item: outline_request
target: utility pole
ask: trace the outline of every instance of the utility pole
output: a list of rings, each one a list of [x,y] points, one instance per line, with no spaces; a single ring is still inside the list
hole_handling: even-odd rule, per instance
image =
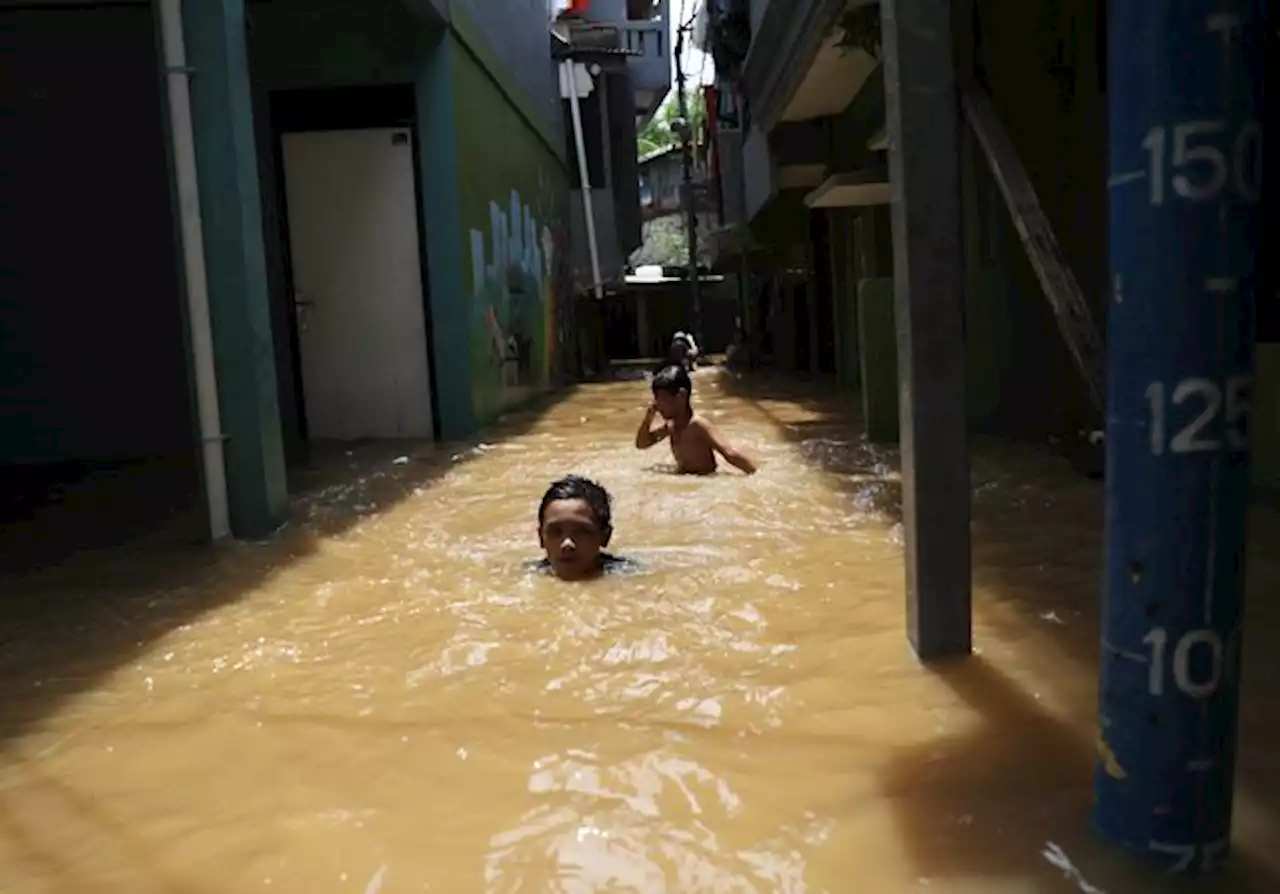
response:
[[[692,331],[695,339],[701,347],[703,340],[701,304],[701,286],[698,265],[697,208],[693,184],[693,129],[689,114],[683,58],[686,33],[690,26],[684,25],[678,29],[675,53],[678,112],[681,123],[680,134],[682,145],[682,200],[685,209],[688,252],[688,268],[692,305]]]
[[[906,542],[907,615],[909,640],[922,661],[969,655],[972,643],[970,482],[963,331],[961,216],[955,76],[950,35],[953,0],[882,0],[880,7],[884,53],[884,80],[892,206],[893,275],[899,390],[903,398],[899,410],[903,522]],[[872,390],[863,376],[864,395]]]

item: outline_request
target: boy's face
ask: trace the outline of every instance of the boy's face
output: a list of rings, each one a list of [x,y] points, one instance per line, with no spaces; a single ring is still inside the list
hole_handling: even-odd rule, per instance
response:
[[[589,504],[584,499],[555,500],[547,505],[539,532],[540,542],[556,576],[564,580],[578,580],[593,576],[599,571],[601,550],[607,547],[611,534],[610,530],[599,525]]]
[[[688,400],[688,392],[682,389],[676,393],[661,391],[654,391],[654,404],[659,413],[664,419],[669,420],[676,418],[687,404]]]

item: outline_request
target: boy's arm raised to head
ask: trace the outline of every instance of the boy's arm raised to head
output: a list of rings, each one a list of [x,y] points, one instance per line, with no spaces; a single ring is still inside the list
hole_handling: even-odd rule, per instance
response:
[[[730,464],[748,475],[753,474],[757,471],[757,465],[752,459],[735,448],[725,440],[718,428],[708,420],[702,417],[696,417],[693,423],[705,433],[713,449],[718,453]]]
[[[665,424],[656,429],[652,428],[652,422],[657,413],[656,407],[650,405],[645,414],[637,431],[635,442],[637,449],[643,450],[653,446],[667,437],[668,430]]]

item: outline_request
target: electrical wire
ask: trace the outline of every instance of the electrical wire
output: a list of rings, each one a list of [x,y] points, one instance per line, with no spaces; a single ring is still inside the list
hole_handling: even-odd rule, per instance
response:
[[[691,42],[684,39],[686,33],[691,32],[701,10],[701,4],[705,0],[680,0],[680,6],[676,19],[677,21],[684,17],[691,3],[692,10],[678,30],[678,36],[683,47],[680,62],[686,71],[691,70],[692,52],[695,48]],[[701,63],[697,77],[693,80],[696,85],[705,86],[707,69],[710,59],[710,54],[703,53]]]
[[[692,0],[693,6],[693,10],[688,16],[687,20],[680,26],[680,30],[690,30],[698,15],[700,8],[698,0]],[[681,0],[680,5],[680,10],[677,16],[677,21],[681,19],[684,15],[685,11],[689,5],[690,0]]]

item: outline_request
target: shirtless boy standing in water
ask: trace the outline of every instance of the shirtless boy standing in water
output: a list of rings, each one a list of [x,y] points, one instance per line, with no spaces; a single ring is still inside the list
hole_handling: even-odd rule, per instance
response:
[[[717,453],[730,464],[747,474],[753,474],[757,469],[756,464],[726,441],[712,422],[692,412],[691,397],[692,384],[688,373],[682,366],[672,365],[662,369],[652,379],[653,400],[638,429],[635,444],[638,449],[648,449],[666,438],[670,439],[671,451],[681,474],[708,475],[717,470]],[[665,423],[656,428],[652,427],[655,415],[661,415]]]

